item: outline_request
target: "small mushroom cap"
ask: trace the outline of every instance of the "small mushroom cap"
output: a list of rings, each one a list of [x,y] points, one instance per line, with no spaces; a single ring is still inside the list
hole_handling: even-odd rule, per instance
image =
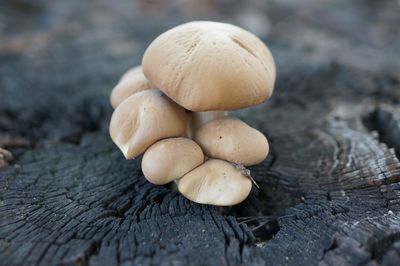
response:
[[[130,96],[140,91],[151,89],[156,87],[143,75],[142,68],[140,65],[136,67],[129,70],[123,75],[118,83],[114,88],[111,93],[110,100],[112,107],[115,108],[123,101]]]
[[[269,50],[263,42],[250,32],[235,26],[223,23],[203,21],[197,21],[184,24],[176,27],[162,34],[153,41],[147,49],[143,57],[142,64],[144,73],[147,78],[178,104],[191,111],[230,110],[238,109],[257,105],[270,97],[273,90],[276,74],[275,63]]]
[[[201,147],[206,155],[213,158],[217,158],[248,166],[257,164],[263,161],[269,153],[269,147],[267,139],[262,133],[248,125],[239,119],[234,117],[220,117],[209,122],[200,127],[194,134],[194,139]]]
[[[244,174],[242,170],[236,167],[230,163],[219,159],[211,159],[185,175],[177,181],[178,190],[187,198],[195,202],[203,204],[208,204],[220,206],[229,206],[237,204],[243,201],[250,193],[252,185],[250,178]]]
[[[128,160],[141,154],[151,145],[160,139],[180,136],[185,132],[186,124],[186,114],[185,110],[170,99],[157,89],[150,89],[135,94],[129,97],[124,101],[115,109],[110,121],[109,132],[111,137],[114,142],[120,149]]]
[[[171,138],[160,140],[149,147],[145,152],[142,161],[142,170],[147,180],[153,184],[162,185],[170,182],[181,177],[204,162],[204,155],[199,145],[190,139],[181,137],[177,138]]]

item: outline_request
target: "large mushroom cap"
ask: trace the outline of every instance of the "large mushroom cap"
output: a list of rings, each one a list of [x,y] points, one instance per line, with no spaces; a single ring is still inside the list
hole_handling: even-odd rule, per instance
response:
[[[229,206],[237,204],[243,201],[250,193],[252,185],[250,178],[246,176],[242,169],[237,168],[230,163],[219,159],[211,159],[188,173],[178,180],[177,181],[178,190],[187,198],[195,202],[205,204],[210,204],[220,206]]]
[[[191,111],[232,110],[253,106],[262,102],[271,96],[275,80],[276,72],[275,65],[271,53],[261,40],[251,33],[243,29],[229,24],[215,22],[200,21],[183,24],[164,33],[155,39],[146,50],[142,61],[143,71],[146,77],[172,99],[180,105]]]
[[[170,99],[157,89],[152,89],[139,92],[129,97],[124,101],[115,109],[110,121],[109,132],[111,137],[114,142],[120,149],[128,160],[141,154],[151,145],[157,141],[164,138],[175,137],[182,135],[185,131],[187,119],[185,110]]]
[[[201,147],[206,155],[213,158],[217,158],[248,166],[257,164],[263,161],[269,153],[269,145],[267,139],[262,133],[248,125],[239,119],[234,117],[219,117],[201,126],[194,134],[194,139]]]
[[[154,184],[163,185],[181,177],[204,162],[204,155],[199,145],[192,140],[182,137],[177,138],[171,138],[160,140],[149,147],[144,154],[142,161],[142,170],[144,175],[148,181]]]

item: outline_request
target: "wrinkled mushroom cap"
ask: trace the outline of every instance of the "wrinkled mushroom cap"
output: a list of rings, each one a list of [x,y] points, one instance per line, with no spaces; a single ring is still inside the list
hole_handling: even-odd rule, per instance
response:
[[[257,105],[270,97],[272,93],[276,74],[275,63],[269,50],[262,41],[250,32],[230,24],[204,21],[197,21],[184,24],[176,27],[162,34],[153,41],[147,49],[142,60],[143,71],[146,77],[172,99],[180,105],[191,111],[230,110],[243,108]]]
[[[151,89],[156,87],[143,75],[142,68],[140,65],[136,67],[129,70],[123,75],[118,83],[114,88],[111,93],[110,100],[112,107],[115,108],[123,101],[130,96],[138,92],[145,90]]]
[[[267,139],[262,133],[243,122],[240,119],[232,117],[219,117],[201,126],[194,134],[194,139],[201,147],[206,155],[210,157],[217,158],[248,166],[257,164],[263,161],[269,153],[269,147]]]
[[[119,147],[127,159],[133,158],[141,154],[151,145],[160,139],[180,136],[185,132],[186,124],[186,114],[185,110],[170,99],[157,89],[152,89],[139,92],[129,97],[116,108],[112,116],[109,128],[110,135],[115,144]]]
[[[204,162],[204,155],[199,145],[190,139],[181,137],[177,138],[171,138],[160,140],[149,147],[145,152],[142,161],[142,170],[147,180],[153,184],[162,185],[170,182],[181,177]]]
[[[187,198],[195,202],[203,204],[208,204],[220,206],[229,206],[237,204],[243,201],[249,194],[251,190],[252,184],[250,179],[241,169],[237,168],[230,163],[219,159],[211,159],[188,173],[178,180],[177,181],[178,190]]]

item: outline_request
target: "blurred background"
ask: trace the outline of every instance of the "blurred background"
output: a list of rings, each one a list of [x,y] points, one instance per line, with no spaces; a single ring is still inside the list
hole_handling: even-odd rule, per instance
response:
[[[109,93],[124,71],[133,66],[140,64],[143,52],[152,40],[164,31],[179,24],[194,20],[211,20],[229,22],[240,26],[258,35],[272,50],[278,69],[278,78],[274,100],[279,104],[279,95],[285,95],[287,100],[292,93],[303,93],[312,82],[317,82],[326,97],[333,97],[342,90],[368,91],[377,98],[385,94],[398,97],[400,60],[400,2],[396,0],[248,0],[207,0],[203,1],[185,0],[153,0],[119,1],[107,0],[90,1],[70,0],[15,0],[0,2],[0,131],[3,141],[11,135],[26,138],[25,144],[37,141],[78,141],[80,132],[105,127],[111,109],[108,102]],[[307,101],[319,101],[321,94]],[[352,81],[358,77],[357,84]],[[296,99],[298,105],[303,105]]]

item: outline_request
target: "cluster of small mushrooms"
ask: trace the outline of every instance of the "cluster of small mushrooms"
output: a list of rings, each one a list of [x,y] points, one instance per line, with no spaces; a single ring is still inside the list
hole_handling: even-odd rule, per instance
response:
[[[142,61],[142,65],[127,71],[122,77],[111,93],[111,103],[114,109],[109,129],[111,137],[127,159],[133,159],[144,153],[142,160],[142,171],[147,180],[153,184],[162,185],[174,181],[180,193],[194,202],[222,206],[234,205],[243,201],[250,193],[252,182],[249,172],[245,167],[258,164],[266,158],[269,150],[267,139],[262,133],[246,124],[238,118],[227,116],[227,111],[254,106],[269,98],[273,90],[276,74],[275,64],[270,52],[263,42],[250,32],[230,24],[204,21],[197,21],[184,24],[171,29],[157,37],[146,50]]]

